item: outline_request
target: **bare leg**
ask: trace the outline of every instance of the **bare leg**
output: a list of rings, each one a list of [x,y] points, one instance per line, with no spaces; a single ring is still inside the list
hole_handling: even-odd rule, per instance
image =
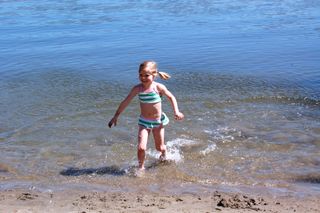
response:
[[[141,170],[145,169],[144,165],[145,159],[145,153],[147,146],[148,137],[150,130],[143,128],[140,126],[139,125],[138,138],[138,150],[137,152],[139,164],[139,169]]]
[[[165,160],[166,156],[166,147],[164,139],[164,128],[161,124],[161,126],[152,130],[154,138],[156,148],[160,153],[161,151],[160,160]]]

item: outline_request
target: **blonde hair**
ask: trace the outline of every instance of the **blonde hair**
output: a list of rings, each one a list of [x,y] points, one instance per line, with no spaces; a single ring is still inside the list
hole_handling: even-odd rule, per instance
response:
[[[153,74],[152,75],[156,76],[159,75],[161,79],[167,80],[168,79],[172,77],[167,73],[165,72],[160,72],[158,71],[156,62],[152,61],[144,61],[144,62],[140,64],[139,69],[139,73],[143,71],[149,72]]]

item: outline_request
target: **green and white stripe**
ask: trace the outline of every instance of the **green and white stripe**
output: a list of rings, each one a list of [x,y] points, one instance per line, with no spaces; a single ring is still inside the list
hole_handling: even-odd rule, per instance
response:
[[[146,128],[150,129],[159,127],[162,124],[164,126],[168,124],[169,123],[169,119],[164,112],[163,114],[162,112],[161,120],[152,120],[146,119],[140,116],[138,124]]]
[[[140,93],[138,94],[140,102],[143,103],[156,103],[161,102],[161,98],[159,94],[154,92],[150,92],[152,93]]]

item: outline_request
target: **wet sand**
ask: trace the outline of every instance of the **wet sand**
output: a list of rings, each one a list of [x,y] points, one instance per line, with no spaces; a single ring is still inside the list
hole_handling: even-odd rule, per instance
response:
[[[128,193],[118,192],[101,192],[79,191],[74,190],[53,192],[39,192],[31,190],[14,189],[0,192],[0,212],[15,212],[19,213],[30,212],[77,212],[81,213],[90,212],[275,212],[320,212],[320,196],[312,196],[300,198],[294,197],[262,197],[255,195],[236,193],[215,192],[210,194],[202,195],[191,194],[173,195],[157,194],[149,192],[132,192]]]

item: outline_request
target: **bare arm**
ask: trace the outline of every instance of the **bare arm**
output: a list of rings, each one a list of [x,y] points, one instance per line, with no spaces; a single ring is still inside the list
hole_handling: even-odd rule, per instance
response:
[[[112,125],[116,126],[117,124],[117,120],[119,116],[125,109],[130,103],[133,98],[137,95],[138,91],[138,87],[136,86],[134,87],[133,87],[128,95],[120,104],[115,114],[108,124],[108,125],[111,129]]]
[[[177,101],[175,97],[164,85],[160,84],[158,86],[160,92],[166,96],[171,104],[172,108],[173,108],[174,114],[176,120],[182,120],[184,117],[183,112],[182,114],[179,110]]]

